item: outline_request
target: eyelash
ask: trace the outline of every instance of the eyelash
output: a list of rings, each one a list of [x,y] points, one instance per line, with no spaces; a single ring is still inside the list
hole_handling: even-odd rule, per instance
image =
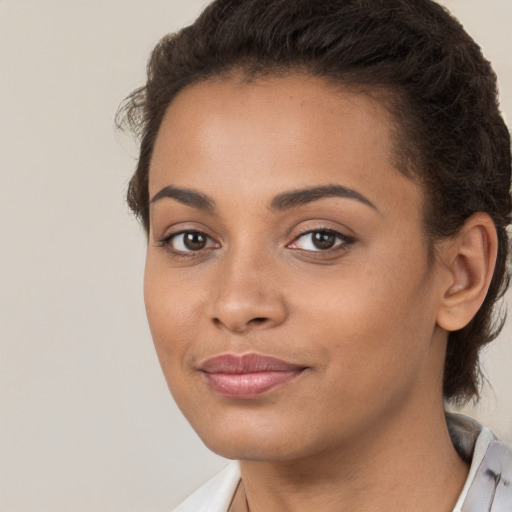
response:
[[[309,229],[305,229],[297,235],[288,247],[300,239],[308,235],[312,235],[316,233],[320,233],[334,236],[341,242],[330,248],[324,250],[320,249],[314,250],[310,250],[298,248],[293,248],[293,250],[301,250],[308,253],[329,254],[339,251],[347,250],[355,241],[355,239],[344,234],[334,229],[325,227],[325,228],[319,227],[321,228]]]
[[[356,240],[334,229],[321,227],[313,229],[305,229],[297,235],[287,247],[293,250],[302,251],[307,253],[330,254],[339,251],[347,250]],[[212,237],[201,231],[191,229],[172,233],[158,241],[160,247],[163,247],[174,255],[180,257],[196,257],[203,254],[208,250],[212,250],[221,246],[214,241],[215,247],[207,247],[197,250],[180,250],[172,247],[172,241],[176,239],[179,235],[192,234],[201,235],[206,237],[207,241],[213,241]],[[313,250],[289,247],[304,237],[315,233],[321,233],[335,236],[340,242],[335,245],[331,248]]]
[[[188,234],[195,234],[204,236],[208,241],[213,241],[212,237],[211,237],[202,231],[198,230],[191,229],[187,230],[184,230],[169,234],[169,235],[158,241],[160,247],[162,247],[169,251],[172,254],[179,257],[196,257],[204,253],[205,250],[212,250],[218,247],[213,247],[205,248],[196,251],[192,250],[185,251],[173,248],[172,245],[172,241],[176,239],[178,236]],[[220,246],[220,244],[216,243],[216,246]]]

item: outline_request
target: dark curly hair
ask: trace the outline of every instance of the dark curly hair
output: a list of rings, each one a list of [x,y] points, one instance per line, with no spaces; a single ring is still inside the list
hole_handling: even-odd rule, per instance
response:
[[[504,320],[495,313],[498,301],[508,285],[507,255],[508,247],[507,227],[511,212],[510,182],[511,176],[510,135],[499,112],[495,74],[476,43],[444,8],[430,0],[214,0],[193,24],[176,33],[165,36],[154,49],[148,65],[146,85],[133,92],[118,111],[118,124],[130,128],[141,137],[138,165],[129,185],[127,197],[129,205],[148,231],[149,222],[148,172],[154,144],[164,113],[176,94],[190,84],[234,73],[249,80],[300,71],[366,93],[379,95],[394,119],[398,170],[411,178],[421,181],[426,195],[425,228],[431,242],[455,235],[472,214],[480,211],[490,214],[496,227],[499,245],[496,266],[488,293],[479,311],[465,328],[449,334],[444,374],[444,395],[447,400],[461,403],[478,397],[481,372],[478,362],[480,349],[500,333]]]

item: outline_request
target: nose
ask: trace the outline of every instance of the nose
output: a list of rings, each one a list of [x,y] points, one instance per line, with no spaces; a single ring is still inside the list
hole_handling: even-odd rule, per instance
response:
[[[241,334],[258,329],[264,329],[278,326],[284,322],[287,316],[287,307],[279,285],[279,273],[276,263],[270,258],[265,259],[253,257],[242,254],[233,254],[220,263],[217,275],[217,279],[210,311],[212,321],[218,328],[225,329],[231,332]]]

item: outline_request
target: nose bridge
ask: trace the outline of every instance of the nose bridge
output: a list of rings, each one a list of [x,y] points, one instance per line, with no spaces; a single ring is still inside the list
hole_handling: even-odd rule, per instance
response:
[[[274,256],[260,246],[256,249],[252,243],[241,243],[228,249],[219,264],[218,271],[217,288],[212,305],[212,320],[218,325],[235,332],[241,332],[263,326],[269,327],[278,325],[283,322],[286,316],[286,307],[278,282],[278,265]]]

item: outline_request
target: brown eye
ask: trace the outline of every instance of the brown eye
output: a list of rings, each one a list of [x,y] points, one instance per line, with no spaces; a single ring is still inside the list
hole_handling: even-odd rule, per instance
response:
[[[209,236],[202,232],[198,231],[186,231],[184,232],[174,234],[165,241],[165,245],[169,246],[174,251],[177,253],[197,252],[206,249],[219,247]]]
[[[329,232],[321,231],[323,232],[316,232],[312,233],[312,242],[315,247],[320,250],[324,250],[332,248],[336,244],[337,238],[333,233]]]
[[[184,233],[183,242],[186,248],[192,251],[200,250],[206,247],[207,242],[207,238],[204,234],[197,232]]]
[[[347,236],[337,231],[328,229],[321,229],[309,231],[296,238],[288,247],[292,249],[299,249],[312,252],[326,252],[332,249],[333,250],[347,248],[356,241],[352,238]]]

